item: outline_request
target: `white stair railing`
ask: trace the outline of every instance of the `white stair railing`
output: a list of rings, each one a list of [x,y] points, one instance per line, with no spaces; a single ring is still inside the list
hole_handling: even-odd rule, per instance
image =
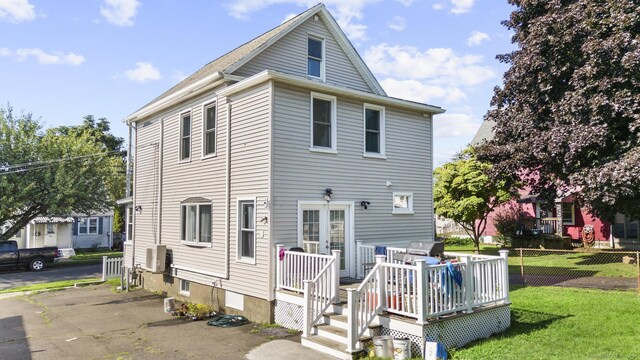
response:
[[[323,314],[329,307],[333,303],[339,300],[338,292],[339,286],[339,268],[340,250],[333,250],[331,258],[312,280],[303,280],[304,286],[304,300],[303,337],[307,337],[312,331],[313,326],[319,323],[323,316]]]

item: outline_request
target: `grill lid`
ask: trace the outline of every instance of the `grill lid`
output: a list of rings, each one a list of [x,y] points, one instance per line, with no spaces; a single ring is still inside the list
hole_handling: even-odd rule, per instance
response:
[[[440,241],[428,242],[424,242],[416,241],[409,244],[406,249],[406,253],[409,254],[419,255],[426,256],[442,256],[444,252],[444,243]]]

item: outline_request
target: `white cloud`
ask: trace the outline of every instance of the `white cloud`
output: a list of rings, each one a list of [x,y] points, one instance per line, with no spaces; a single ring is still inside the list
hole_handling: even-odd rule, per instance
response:
[[[455,86],[443,86],[425,83],[415,80],[398,80],[390,78],[386,78],[380,82],[382,86],[389,96],[425,103],[434,103],[435,100],[446,101],[450,103],[457,103],[466,99],[466,94],[459,88]]]
[[[433,124],[434,128],[434,137],[448,137],[469,136],[475,134],[481,125],[480,122],[474,121],[470,115],[462,113],[449,114],[445,113],[434,118]]]
[[[490,36],[486,33],[477,31],[473,31],[469,38],[467,40],[467,45],[470,46],[476,46],[480,45],[483,41],[487,41],[490,40]]]
[[[30,58],[35,58],[39,64],[46,65],[69,65],[76,66],[81,64],[85,61],[85,57],[71,52],[66,54],[59,52],[48,53],[38,48],[21,48],[14,51],[7,48],[2,48],[0,51],[0,56],[5,57],[11,57],[18,61],[24,62]]]
[[[367,5],[379,2],[382,0],[325,0],[324,3],[330,10],[343,30],[352,41],[364,40],[368,37],[366,36],[367,26],[360,22],[363,17],[363,10]],[[240,19],[248,19],[250,13],[259,11],[270,6],[278,4],[293,4],[302,7],[309,8],[317,4],[317,0],[231,0],[225,4],[231,16]],[[400,0],[404,4],[411,2],[408,0]]]
[[[130,69],[125,71],[125,77],[130,80],[142,83],[151,80],[158,80],[162,78],[162,77],[158,69],[153,66],[150,62],[137,62],[135,69]]]
[[[17,23],[24,21],[30,21],[35,19],[36,15],[33,5],[29,3],[29,0],[0,0],[0,19],[6,19],[12,22]]]
[[[412,46],[392,46],[385,43],[368,48],[364,54],[364,59],[373,72],[387,76],[400,79],[427,80],[433,84],[447,86],[454,84],[465,86],[475,86],[496,76],[495,72],[489,67],[481,64],[483,57],[479,55],[459,55],[449,48],[433,48],[422,51]]]
[[[396,31],[400,31],[404,30],[406,26],[405,22],[405,18],[400,16],[396,16],[391,20],[393,21],[389,22],[388,27]]]
[[[137,0],[104,0],[104,3],[100,10],[101,15],[109,22],[118,26],[133,26],[138,7],[142,4]]]
[[[442,10],[446,8],[446,4],[442,3],[436,3],[432,5],[432,8],[435,10]]]
[[[402,4],[403,5],[408,7],[409,6],[413,3],[413,0],[395,0],[398,2]]]
[[[475,0],[451,0],[451,2],[453,6],[451,10],[452,13],[457,14],[465,13],[469,12],[474,5]]]

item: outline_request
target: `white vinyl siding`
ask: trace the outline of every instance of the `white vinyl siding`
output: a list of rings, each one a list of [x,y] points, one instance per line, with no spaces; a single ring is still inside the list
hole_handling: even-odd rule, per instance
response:
[[[370,244],[405,245],[410,241],[424,241],[433,238],[432,165],[432,120],[419,113],[406,112],[389,107],[385,109],[386,161],[372,161],[363,157],[363,102],[356,99],[337,97],[337,141],[340,150],[336,156],[320,156],[308,150],[310,112],[309,91],[291,86],[276,84],[274,106],[273,205],[272,223],[277,224],[273,229],[272,238],[288,247],[297,246],[297,234],[298,200],[321,200],[325,188],[332,188],[334,201],[352,201],[358,204],[364,200],[371,202],[367,210],[357,204],[354,211],[355,240],[360,240]],[[413,216],[395,216],[391,212],[393,192],[401,189],[410,189],[413,193]],[[391,181],[393,185],[387,188],[386,181]]]
[[[268,69],[299,76],[307,77],[308,57],[308,42],[309,36],[324,40],[324,79],[325,83],[372,93],[378,92],[371,88],[336,41],[325,25],[323,20],[309,19],[260,53],[233,73],[234,75],[251,76]]]

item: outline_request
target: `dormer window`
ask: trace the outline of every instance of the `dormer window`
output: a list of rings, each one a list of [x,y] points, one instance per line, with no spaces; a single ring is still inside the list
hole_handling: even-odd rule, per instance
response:
[[[308,76],[319,79],[324,80],[324,40],[318,38],[308,37],[308,65],[307,72]]]

